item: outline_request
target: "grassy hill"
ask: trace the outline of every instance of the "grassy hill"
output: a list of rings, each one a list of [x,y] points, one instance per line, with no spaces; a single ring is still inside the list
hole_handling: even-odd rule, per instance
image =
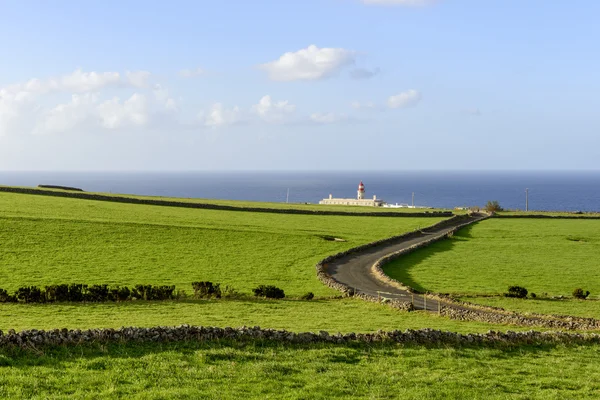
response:
[[[387,274],[420,290],[461,295],[467,300],[515,310],[558,314],[577,315],[600,318],[600,308],[597,300],[600,296],[600,265],[597,258],[600,253],[600,220],[500,219],[493,218],[462,230],[452,238],[432,245],[400,259],[386,266],[385,270]],[[538,298],[524,300],[503,298],[501,294],[507,291],[508,285],[519,285],[536,294]],[[587,301],[551,299],[560,296],[570,298],[574,289],[579,287],[589,290],[591,295]],[[495,296],[494,298],[476,296]]]

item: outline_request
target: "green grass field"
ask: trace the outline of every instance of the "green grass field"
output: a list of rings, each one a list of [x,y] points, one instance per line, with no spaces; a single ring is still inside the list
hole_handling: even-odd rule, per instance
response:
[[[130,194],[100,193],[85,191],[86,194],[100,194],[104,196],[123,197],[138,199],[157,200],[220,205],[238,207],[251,207],[290,210],[290,209],[303,210],[337,211],[357,213],[389,212],[396,213],[414,213],[450,211],[459,215],[467,212],[447,209],[396,208],[370,207],[363,207],[336,205],[325,205],[301,203],[264,202],[216,199],[192,198],[179,198],[155,196],[145,196]],[[64,190],[57,189],[35,188],[35,189],[44,191],[64,193]],[[21,187],[27,189],[33,189],[28,187]]]
[[[161,399],[171,398],[192,399],[233,399],[242,398],[265,399],[475,399],[596,399],[600,390],[600,348],[596,346],[528,346],[513,348],[459,348],[407,346],[388,344],[354,345],[282,345],[256,342],[248,343],[209,342],[205,343],[88,346],[48,349],[35,355],[29,353],[0,351],[0,397],[13,399],[104,398]]]
[[[485,324],[465,324],[422,313],[402,313],[386,307],[355,300],[335,299],[340,293],[326,287],[316,279],[315,265],[318,260],[348,248],[438,222],[438,218],[399,218],[293,215],[187,209],[0,193],[0,287],[13,290],[20,286],[75,282],[132,285],[139,283],[174,284],[191,293],[191,281],[208,280],[232,286],[247,295],[258,284],[273,284],[283,288],[289,297],[298,297],[311,290],[319,299],[310,302],[289,300],[279,301],[228,301],[137,302],[118,304],[64,304],[44,305],[0,304],[0,329],[14,329],[66,327],[77,328],[192,324],[223,326],[255,325],[293,330],[373,331],[380,329],[397,329],[433,327],[464,332],[508,328],[504,326],[491,327]],[[344,238],[346,242],[323,241],[322,235]]]
[[[284,289],[290,298],[283,300],[198,300],[88,304],[0,304],[0,330],[174,325],[259,326],[297,331],[365,332],[426,327],[463,332],[484,332],[488,330],[525,330],[529,328],[454,321],[426,312],[407,313],[355,299],[337,299],[338,293],[323,286],[316,278],[314,264],[323,257],[368,242],[434,224],[438,218],[399,218],[293,215],[187,209],[0,193],[0,287],[13,290],[19,286],[75,282],[131,285],[139,283],[172,284],[191,291],[190,282],[203,279],[228,284],[245,293],[258,284],[274,284]],[[0,348],[0,398],[54,399],[65,398],[200,398],[223,399],[233,398],[314,399],[347,398],[537,398],[542,399],[595,398],[600,387],[600,346],[529,346],[510,348],[419,347],[387,344],[335,345],[285,345],[259,342],[235,343],[213,341],[205,343],[149,344],[119,344],[42,348],[26,352]],[[592,267],[599,221],[532,221],[544,230],[518,226],[527,220],[491,220],[464,231],[452,239],[408,256],[410,278],[419,265],[441,255],[459,266],[474,255],[489,261],[480,245],[509,257],[498,260],[485,278],[471,271],[472,293],[485,293],[504,290],[503,283],[491,282],[486,292],[478,282],[495,279],[493,271],[525,251],[514,243],[524,241],[538,263],[528,262],[535,269],[529,280],[515,275],[523,285],[539,282],[549,286],[556,271],[544,272],[550,261],[562,266],[559,256],[589,261],[567,275]],[[561,293],[575,283],[562,281],[548,293]],[[294,300],[309,290],[318,296],[312,301]],[[437,271],[443,282],[451,282],[451,271]],[[326,241],[323,236],[342,238],[345,242]]]
[[[600,220],[497,219],[490,219],[462,230],[452,238],[436,243],[389,264],[384,268],[387,274],[413,287],[434,292],[462,295],[465,300],[472,301],[478,295],[503,294],[509,285],[525,286],[529,291],[547,298],[536,300],[519,300],[500,297],[489,298],[485,297],[478,298],[475,302],[521,311],[600,317],[598,303],[594,301],[583,302],[578,300],[552,301],[549,297],[560,296],[570,297],[573,289],[580,287],[591,292],[590,299],[598,299],[600,294]]]
[[[290,296],[300,296],[310,290],[320,297],[338,294],[324,286],[316,279],[314,264],[328,255],[374,240],[396,235],[438,222],[440,218],[406,218],[323,216],[237,212],[134,205],[17,194],[0,193],[0,287],[11,290],[23,285],[39,285],[74,282],[131,285],[139,283],[172,284],[191,291],[191,281],[208,280],[229,285],[247,293],[259,284],[272,284],[283,288]],[[322,236],[342,237],[346,242],[326,241]]]

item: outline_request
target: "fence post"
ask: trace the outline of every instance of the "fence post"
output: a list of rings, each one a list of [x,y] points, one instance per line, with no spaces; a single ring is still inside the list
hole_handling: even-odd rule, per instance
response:
[[[424,308],[425,312],[427,310],[426,301],[426,294],[424,294]]]
[[[441,303],[438,299],[438,315],[441,315]]]

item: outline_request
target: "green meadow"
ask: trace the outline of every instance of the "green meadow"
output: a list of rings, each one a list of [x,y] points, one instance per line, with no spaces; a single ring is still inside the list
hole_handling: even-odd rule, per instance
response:
[[[600,390],[600,349],[596,346],[524,346],[512,348],[403,346],[394,344],[330,345],[284,345],[265,342],[233,343],[223,342],[128,345],[118,344],[48,348],[34,355],[29,352],[0,350],[0,397],[14,399],[86,399],[90,398],[179,399],[376,399],[596,399]]]
[[[441,218],[294,215],[191,209],[0,193],[0,287],[11,290],[28,284],[41,286],[58,283],[167,284],[191,292],[191,281],[208,280],[230,286],[247,295],[258,284],[274,284],[286,291],[284,300],[262,300],[249,297],[216,300],[140,301],[105,303],[0,304],[0,330],[145,326],[203,325],[218,326],[258,326],[295,331],[368,332],[379,330],[431,328],[467,333],[494,330],[525,330],[530,328],[472,322],[458,322],[426,312],[401,312],[386,306],[340,296],[317,281],[314,266],[319,259],[352,247],[434,224]],[[494,398],[538,399],[595,398],[600,387],[600,347],[592,346],[453,347],[386,344],[312,345],[215,341],[207,342],[120,344],[50,347],[26,350],[0,348],[0,399],[127,398],[137,399],[194,398],[222,399],[239,398],[305,399],[358,398],[372,399],[419,398],[435,399]],[[474,295],[500,293],[507,284],[519,283],[541,293],[568,294],[576,284],[598,294],[591,272],[582,284],[577,279],[579,273],[593,271],[599,221],[543,220],[489,220],[466,229],[452,238],[421,250],[391,265],[388,272],[420,288]],[[317,295],[312,301],[298,299],[309,290]],[[525,300],[518,304],[534,305],[541,300]]]
[[[138,205],[18,194],[0,193],[0,287],[13,290],[22,285],[44,285],[62,283],[101,283],[132,285],[140,283],[176,285],[180,289],[191,290],[191,281],[207,280],[225,284],[247,293],[259,284],[271,284],[281,287],[289,296],[300,296],[309,291],[318,296],[331,296],[339,294],[323,285],[316,279],[314,266],[322,258],[361,244],[399,234],[436,223],[440,218],[402,218],[277,214],[177,208],[173,207]],[[323,237],[335,237],[346,241],[328,241]]]
[[[453,237],[419,250],[386,266],[385,270],[387,274],[417,289],[440,293],[451,293],[467,300],[517,311],[600,317],[600,308],[596,299],[600,298],[600,220],[586,219],[579,220],[565,219],[496,219],[492,218],[461,230]],[[509,285],[520,285],[537,295],[536,299],[513,299],[502,297]],[[589,299],[585,301],[570,299],[574,288],[582,288],[591,292]],[[552,299],[563,295],[564,300]]]

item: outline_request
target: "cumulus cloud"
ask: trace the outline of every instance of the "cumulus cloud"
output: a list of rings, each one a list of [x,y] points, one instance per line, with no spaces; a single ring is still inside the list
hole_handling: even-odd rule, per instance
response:
[[[332,124],[347,121],[349,117],[343,114],[338,114],[330,112],[331,113],[315,113],[311,114],[309,118],[313,123],[322,124]]]
[[[388,107],[393,109],[413,107],[416,106],[422,97],[420,93],[416,90],[412,89],[389,97],[387,103]]]
[[[179,71],[179,76],[185,78],[190,78],[198,76],[205,74],[205,71],[201,68],[197,68],[193,69],[183,69]]]
[[[353,79],[358,79],[356,80],[365,79],[369,79],[379,74],[381,69],[377,68],[371,70],[363,68],[357,68],[351,71],[350,72],[350,77]]]
[[[151,77],[151,73],[147,71],[126,71],[126,79],[127,79],[126,83],[133,87],[140,88],[144,88],[148,86],[148,81]]]
[[[270,96],[266,95],[261,98],[258,104],[257,104],[252,107],[252,111],[259,116],[259,118],[268,123],[280,123],[285,121],[287,117],[295,111],[296,106],[289,103],[287,100],[283,101],[274,102]]]
[[[214,103],[211,107],[209,111],[200,113],[200,119],[203,125],[207,127],[215,128],[232,125],[233,125],[241,121],[241,111],[239,107],[227,108],[221,103]]]
[[[373,102],[366,102],[362,103],[357,101],[355,101],[351,103],[351,107],[356,110],[376,110],[382,108]]]
[[[394,6],[424,6],[433,4],[438,0],[362,0],[362,3],[368,5],[373,5]]]
[[[34,134],[43,134],[67,132],[77,129],[91,129],[100,127],[111,130],[127,127],[140,127],[146,125],[150,116],[146,96],[136,93],[124,101],[117,97],[101,102],[97,94],[87,93],[85,94],[73,94],[69,102],[58,105],[41,115],[33,131]]]
[[[340,48],[320,48],[314,45],[310,45],[306,49],[302,49],[295,52],[289,52],[284,54],[277,60],[260,65],[259,68],[266,71],[271,80],[280,81],[313,80],[317,80],[331,77],[347,66],[354,64],[356,53],[353,51]]]
[[[124,78],[119,72],[85,72],[80,69],[78,69],[73,72],[62,76],[45,79],[34,78],[24,83],[13,84],[1,89],[3,92],[16,94],[21,93],[27,93],[33,96],[41,95],[56,92],[77,93],[96,92],[108,87],[132,87],[141,88],[147,86],[147,82],[151,74],[146,71],[127,71]]]

